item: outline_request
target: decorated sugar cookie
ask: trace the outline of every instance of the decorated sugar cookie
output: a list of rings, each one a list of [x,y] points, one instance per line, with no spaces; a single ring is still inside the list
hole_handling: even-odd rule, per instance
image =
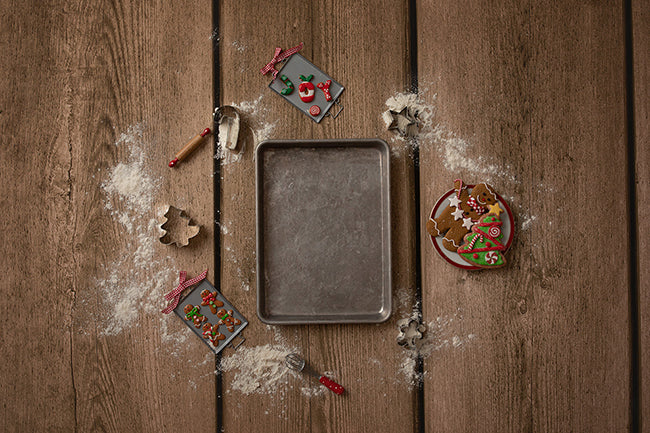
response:
[[[499,217],[500,209],[498,203],[491,208],[490,213],[481,217],[476,224],[473,225],[471,233],[465,235],[464,240],[465,242],[457,251],[461,258],[471,264],[483,268],[497,268],[506,265],[506,260],[503,254],[505,247],[502,241],[503,235],[502,228],[503,224]]]
[[[494,204],[497,200],[496,194],[491,186],[486,183],[481,183],[474,186],[469,192],[467,186],[463,184],[462,180],[458,179],[454,181],[454,189],[455,193],[448,198],[448,204],[440,215],[429,220],[426,227],[429,234],[436,237],[443,236],[443,245],[447,250],[455,252],[460,246],[464,235],[468,233],[473,225],[487,210],[487,206]]]
[[[306,77],[303,75],[298,76],[302,82],[300,84],[298,88],[299,94],[300,99],[304,102],[310,102],[314,100],[315,94],[315,89],[314,85],[310,81],[314,78],[311,74]]]
[[[454,266],[470,270],[497,268],[506,265],[504,254],[512,242],[514,234],[514,217],[508,205],[492,186],[484,182],[476,185],[466,185],[458,178],[454,183],[454,187],[442,196],[434,206],[427,223],[426,228],[435,249],[441,257]]]

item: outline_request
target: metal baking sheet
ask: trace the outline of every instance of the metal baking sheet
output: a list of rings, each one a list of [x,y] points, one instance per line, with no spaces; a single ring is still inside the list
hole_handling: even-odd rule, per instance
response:
[[[389,175],[390,155],[389,147],[384,141],[376,139],[336,140],[265,141],[256,148],[257,274],[258,317],[265,323],[274,324],[376,323],[387,320],[391,313],[391,264]]]
[[[286,62],[280,70],[277,76],[269,85],[270,88],[313,120],[318,124],[327,115],[332,107],[339,99],[344,90],[342,85],[317,67],[300,54],[293,54]],[[307,75],[313,75],[312,84],[317,85],[317,83],[332,80],[329,90],[332,97],[332,101],[326,101],[324,94],[320,89],[316,87],[314,100],[308,103],[302,101],[298,94],[298,87],[301,82],[299,75],[309,76]],[[290,95],[281,95],[281,91],[287,87],[281,80],[281,75],[286,75],[296,87]],[[317,116],[312,116],[309,111],[310,107],[316,105],[320,108],[320,112]]]
[[[239,346],[240,341],[236,346],[232,344],[233,340],[239,335],[243,343],[243,338],[240,334],[248,324],[247,320],[218,290],[216,298],[220,301],[224,303],[223,309],[227,310],[233,310],[232,316],[240,320],[241,324],[235,326],[233,333],[229,332],[224,324],[219,327],[219,331],[227,338],[219,341],[217,346],[213,345],[209,340],[203,338],[203,329],[194,327],[192,321],[185,320],[185,316],[184,309],[187,304],[200,307],[200,313],[206,317],[208,322],[213,325],[219,323],[219,317],[211,312],[210,307],[201,305],[202,299],[200,295],[202,291],[207,289],[211,292],[217,291],[208,280],[204,280],[189,292],[182,300],[174,310],[175,314],[212,350],[217,354],[227,346],[235,348]]]

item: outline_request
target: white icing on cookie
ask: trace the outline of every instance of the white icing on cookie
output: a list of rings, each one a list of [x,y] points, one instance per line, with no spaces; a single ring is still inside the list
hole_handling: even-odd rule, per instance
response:
[[[457,245],[453,239],[448,239],[447,237],[443,237],[443,239],[448,241],[452,243],[454,246],[454,247],[458,248],[460,246],[458,245]]]
[[[437,222],[434,220],[436,219],[430,218],[430,222],[431,220],[434,224],[434,227],[437,233],[437,235],[438,237],[441,233],[439,229],[437,227]]]

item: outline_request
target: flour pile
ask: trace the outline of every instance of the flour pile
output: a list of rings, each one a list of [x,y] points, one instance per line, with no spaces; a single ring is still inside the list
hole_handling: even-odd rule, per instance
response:
[[[231,371],[235,372],[230,388],[245,394],[267,394],[276,392],[288,383],[289,378],[296,375],[293,371],[288,369],[284,363],[285,357],[293,351],[285,346],[273,344],[269,344],[261,346],[247,347],[243,346],[231,355],[223,358],[221,364],[221,370],[226,372]]]
[[[220,143],[219,150],[215,157],[222,160],[222,165],[227,165],[231,163],[240,161],[246,150],[246,138],[248,129],[252,132],[253,149],[261,142],[270,138],[279,121],[272,122],[268,121],[269,109],[263,104],[264,95],[260,95],[257,99],[250,101],[245,101],[238,103],[232,102],[230,105],[238,109],[240,113],[241,119],[239,137],[239,148],[235,151],[231,151],[226,148],[225,143]]]
[[[175,268],[173,260],[159,251],[160,245],[157,240],[161,233],[158,220],[165,208],[154,209],[155,194],[161,183],[161,179],[152,177],[148,168],[146,155],[154,151],[154,146],[143,139],[145,128],[144,124],[136,124],[120,135],[115,145],[129,151],[125,160],[116,164],[109,172],[106,180],[101,186],[105,194],[105,207],[110,213],[124,228],[123,240],[125,244],[115,260],[104,267],[104,278],[97,281],[97,285],[102,293],[104,315],[100,317],[101,335],[116,335],[133,325],[139,315],[157,310],[163,294],[168,291],[173,282]]]

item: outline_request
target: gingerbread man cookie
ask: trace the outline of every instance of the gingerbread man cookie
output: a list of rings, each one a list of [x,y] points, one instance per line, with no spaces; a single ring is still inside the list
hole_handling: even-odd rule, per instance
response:
[[[207,289],[202,291],[200,295],[202,299],[201,305],[205,306],[209,306],[210,310],[211,310],[212,314],[217,314],[218,308],[223,306],[225,304],[216,298],[217,294],[217,291],[211,292]]]
[[[192,304],[187,304],[184,308],[185,316],[185,320],[192,320],[196,328],[200,328],[203,322],[207,321],[207,319],[204,315],[200,314],[200,307],[191,305]]]
[[[473,187],[471,193],[467,191],[467,186],[464,186],[462,181],[458,179],[454,181],[454,188],[455,192],[449,198],[449,204],[438,217],[430,219],[427,223],[426,227],[429,234],[433,236],[444,236],[442,243],[447,250],[455,252],[457,251],[465,235],[469,232],[473,225],[481,216],[487,212],[487,207],[497,202],[497,196],[492,187],[486,183],[480,183]]]
[[[233,310],[228,310],[222,309],[217,312],[217,316],[220,318],[219,325],[225,325],[229,332],[234,332],[234,326],[241,324],[241,321],[233,316]]]
[[[208,339],[214,346],[218,345],[218,340],[225,340],[225,335],[219,332],[218,329],[219,325],[212,325],[209,323],[205,323],[203,326],[203,338]]]

